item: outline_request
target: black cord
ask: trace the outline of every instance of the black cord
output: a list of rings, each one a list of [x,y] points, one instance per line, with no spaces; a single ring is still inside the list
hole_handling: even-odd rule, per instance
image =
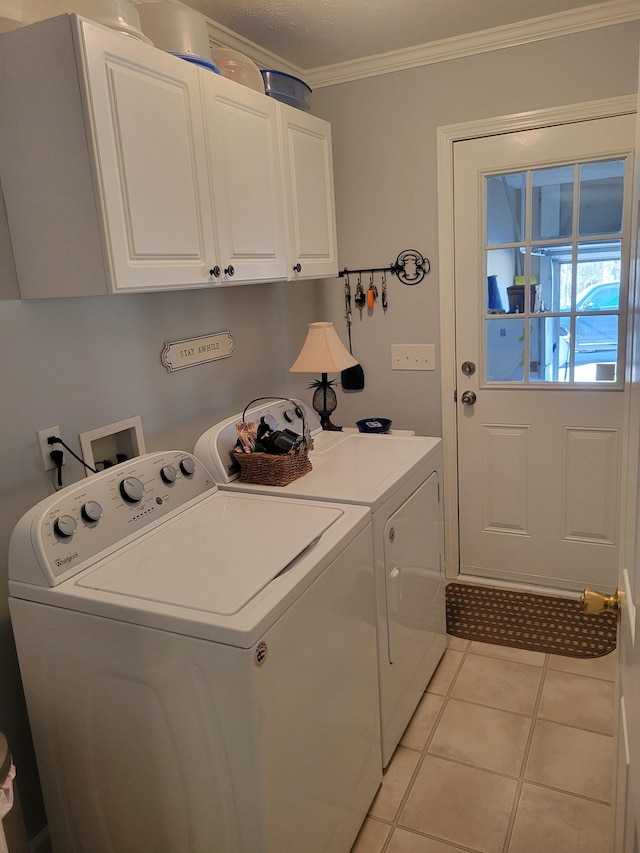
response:
[[[79,456],[60,438],[56,436],[57,437],[52,437],[48,440],[51,445],[59,443],[78,461],[86,468],[93,473],[98,473],[97,469],[96,469],[89,465]]]
[[[63,451],[59,450],[51,450],[49,455],[56,467],[57,471],[57,490],[61,489],[63,485],[62,478],[63,455]]]

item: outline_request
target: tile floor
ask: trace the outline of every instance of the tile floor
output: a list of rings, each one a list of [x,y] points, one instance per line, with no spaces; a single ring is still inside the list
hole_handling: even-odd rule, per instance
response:
[[[602,658],[582,660],[449,638],[448,648],[394,755],[351,853],[609,853],[612,849],[611,793],[613,774],[613,719],[616,652]]]

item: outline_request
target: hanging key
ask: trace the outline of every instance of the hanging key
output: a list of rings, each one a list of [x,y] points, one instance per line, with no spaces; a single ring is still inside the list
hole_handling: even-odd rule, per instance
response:
[[[354,300],[361,313],[367,299],[362,286],[361,277],[358,273],[358,280],[356,288],[356,292]]]
[[[375,302],[378,297],[378,293],[377,288],[374,283],[373,276],[373,272],[370,277],[370,284],[367,293],[367,306],[369,310],[373,309]]]
[[[345,316],[348,328],[352,324],[351,304],[351,290],[347,272],[345,268]]]
[[[382,274],[382,296],[381,300],[383,308],[386,312],[387,306],[388,308],[387,293],[386,274],[384,271]]]

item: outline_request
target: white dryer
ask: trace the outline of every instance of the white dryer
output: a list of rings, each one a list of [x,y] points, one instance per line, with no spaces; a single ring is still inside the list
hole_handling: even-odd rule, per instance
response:
[[[236,439],[235,423],[243,418],[240,413],[208,429],[197,442],[194,454],[206,465],[221,489],[368,506],[371,513],[376,582],[382,753],[382,764],[386,767],[446,647],[445,584],[443,566],[442,443],[440,438],[323,431],[314,412],[300,401],[266,397],[264,404],[248,409],[246,419],[259,422],[262,417],[274,429],[289,429],[300,434],[306,426],[313,436],[314,448],[309,454],[314,470],[284,487],[240,483],[238,466],[232,454]]]
[[[30,510],[16,526],[10,542],[10,608],[54,851],[69,853],[328,853],[348,852],[381,781],[374,594],[369,513],[361,507],[282,499],[219,491],[202,464],[187,452],[148,453],[61,490]]]

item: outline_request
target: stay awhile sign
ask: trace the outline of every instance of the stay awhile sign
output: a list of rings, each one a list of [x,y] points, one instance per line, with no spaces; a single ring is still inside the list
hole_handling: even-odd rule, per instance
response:
[[[171,372],[216,360],[228,357],[232,354],[235,344],[234,339],[228,330],[223,332],[170,342],[166,342],[161,356],[162,364]]]

